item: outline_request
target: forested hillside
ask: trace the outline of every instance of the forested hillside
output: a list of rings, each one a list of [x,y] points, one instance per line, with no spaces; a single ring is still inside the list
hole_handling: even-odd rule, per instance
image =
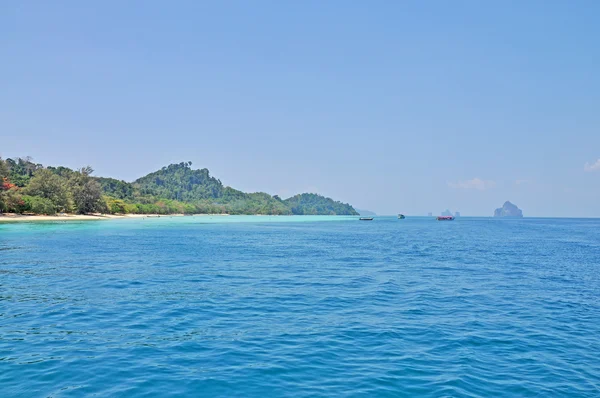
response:
[[[340,214],[359,215],[352,206],[351,206],[317,194],[307,193],[303,193],[292,197],[283,201],[295,215],[336,215]]]
[[[224,213],[228,214],[313,215],[358,215],[352,206],[315,194],[301,194],[285,200],[265,193],[245,193],[223,185],[221,181],[211,176],[208,169],[192,169],[191,162],[172,164],[138,179],[132,183],[110,178],[92,176],[93,170],[88,167],[77,170],[61,167],[45,167],[27,158],[0,160],[0,211],[21,213],[54,214],[58,212],[98,213],[171,214],[177,213],[196,214],[209,214]]]

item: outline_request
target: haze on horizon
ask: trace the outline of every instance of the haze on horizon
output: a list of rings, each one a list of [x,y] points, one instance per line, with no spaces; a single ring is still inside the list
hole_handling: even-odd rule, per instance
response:
[[[0,92],[0,157],[30,156],[42,165],[92,166],[98,175],[131,181],[168,164],[192,160],[194,168],[207,168],[223,183],[244,191],[262,191],[287,197],[300,192],[316,192],[379,214],[435,215],[447,208],[465,215],[489,216],[508,199],[519,206],[526,216],[600,217],[600,88],[599,3],[594,1],[562,2],[381,2],[377,3],[240,1],[221,3],[181,1],[173,5],[155,1],[85,3],[29,1],[3,5],[0,15],[0,73],[3,83]]]

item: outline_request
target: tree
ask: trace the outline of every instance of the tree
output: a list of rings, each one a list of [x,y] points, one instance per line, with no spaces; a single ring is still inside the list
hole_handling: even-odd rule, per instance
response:
[[[50,200],[54,207],[54,211],[70,211],[72,207],[72,202],[71,195],[68,189],[67,182],[65,179],[47,169],[38,169],[27,185],[22,191],[27,195],[40,197]]]
[[[107,205],[108,211],[112,214],[124,214],[128,212],[127,209],[127,205],[124,201],[120,199],[116,199],[108,197],[105,197],[105,201]]]
[[[60,176],[67,179],[71,177],[75,172],[69,168],[61,166],[56,167],[48,166],[47,169]]]
[[[107,207],[103,197],[103,192],[99,183],[89,175],[94,171],[88,166],[74,173],[69,181],[70,187],[76,213],[83,214],[101,212],[107,211]]]
[[[8,177],[10,172],[7,164],[1,157],[0,160],[0,181],[4,178]]]
[[[49,199],[41,197],[35,196],[23,196],[24,206],[26,210],[38,214],[52,215],[56,213],[56,208],[53,202]]]
[[[11,159],[10,158],[5,161],[9,169],[10,173],[9,175],[11,182],[15,184],[19,187],[23,187],[27,185],[30,179],[33,175],[35,171],[43,166],[38,164],[33,163],[30,157],[24,158],[17,158],[17,160]]]
[[[22,198],[19,192],[19,188],[14,184],[9,181],[8,178],[4,177],[0,186],[0,213],[6,211],[20,213],[23,211],[25,203]]]
[[[132,184],[124,181],[111,178],[96,177],[95,179],[99,182],[105,194],[110,197],[123,200],[134,200],[134,189]]]

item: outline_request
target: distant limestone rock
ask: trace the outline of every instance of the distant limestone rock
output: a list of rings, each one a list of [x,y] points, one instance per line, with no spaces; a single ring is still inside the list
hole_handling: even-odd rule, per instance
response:
[[[523,214],[521,209],[520,209],[509,201],[506,201],[502,207],[496,209],[494,213],[494,217],[520,218],[523,218]]]

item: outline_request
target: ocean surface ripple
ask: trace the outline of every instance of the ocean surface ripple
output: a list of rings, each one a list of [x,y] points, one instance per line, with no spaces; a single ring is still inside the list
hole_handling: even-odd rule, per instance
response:
[[[377,218],[370,222],[339,218],[265,217],[163,217],[159,218],[70,223],[0,224],[0,389],[2,397],[158,396],[307,396],[419,396],[424,397],[529,396],[600,397],[600,219],[537,219],[507,220],[464,218],[442,223],[426,218]]]

